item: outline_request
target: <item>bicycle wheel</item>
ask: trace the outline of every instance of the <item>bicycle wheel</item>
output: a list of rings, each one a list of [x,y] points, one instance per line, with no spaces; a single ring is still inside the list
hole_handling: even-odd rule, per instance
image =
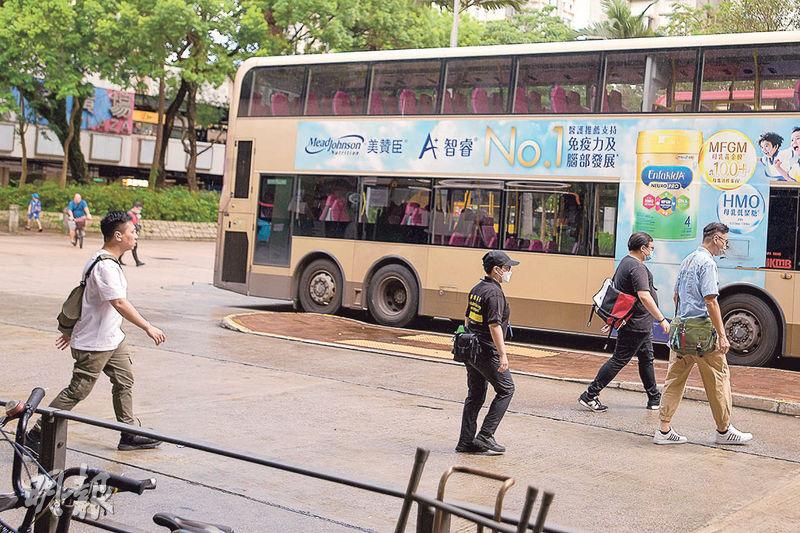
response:
[[[77,229],[77,234],[79,246],[82,250],[84,238],[84,233],[85,233],[84,229],[79,229],[78,231]]]

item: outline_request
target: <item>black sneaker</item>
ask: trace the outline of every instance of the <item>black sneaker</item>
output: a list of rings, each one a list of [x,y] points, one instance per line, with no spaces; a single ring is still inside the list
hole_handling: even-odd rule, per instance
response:
[[[597,412],[604,412],[608,410],[608,407],[600,402],[599,397],[591,398],[586,391],[580,396],[578,403],[582,406],[592,411]]]
[[[136,267],[140,267],[145,265],[145,263],[140,261],[136,263]]]
[[[483,446],[492,452],[499,454],[505,453],[506,449],[505,447],[497,443],[493,436],[489,436],[483,435],[479,433],[473,442],[478,445]]]
[[[27,432],[26,437],[26,448],[30,451],[34,458],[38,459],[40,454],[41,448],[41,431],[35,427]]]
[[[457,453],[476,454],[485,454],[489,451],[487,448],[476,443],[472,442],[473,443],[462,444],[458,444],[455,450]]]
[[[649,410],[660,410],[660,405],[661,397],[660,395],[658,396],[653,398],[649,398],[647,403],[647,407],[645,407]]]
[[[144,436],[122,433],[118,446],[118,450],[123,451],[130,451],[157,448],[162,442],[162,441]]]

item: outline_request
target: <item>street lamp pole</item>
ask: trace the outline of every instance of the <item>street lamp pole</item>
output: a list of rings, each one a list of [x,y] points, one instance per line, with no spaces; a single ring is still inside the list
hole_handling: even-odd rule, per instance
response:
[[[450,47],[458,47],[459,16],[460,12],[460,0],[454,0],[453,21],[451,30],[450,41]]]

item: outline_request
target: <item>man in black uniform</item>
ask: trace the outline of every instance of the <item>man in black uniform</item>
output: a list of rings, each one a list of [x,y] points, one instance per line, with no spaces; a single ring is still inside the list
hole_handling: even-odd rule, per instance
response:
[[[506,449],[495,441],[494,434],[510,403],[515,389],[509,367],[504,339],[509,329],[510,310],[500,283],[508,283],[511,278],[511,267],[520,264],[501,251],[491,251],[483,256],[483,268],[487,275],[470,291],[465,322],[468,329],[477,335],[482,349],[474,364],[466,363],[468,392],[464,405],[460,437],[455,451],[463,453],[481,453],[502,454]],[[487,382],[493,386],[496,395],[483,422],[480,432],[476,435],[478,414],[486,398]]]
[[[596,377],[579,399],[579,404],[588,409],[597,412],[604,412],[608,408],[599,401],[599,394],[616,376],[623,367],[636,355],[638,359],[639,375],[648,396],[647,409],[658,410],[661,396],[658,390],[653,365],[652,326],[655,318],[665,334],[669,332],[669,322],[659,310],[657,296],[652,274],[644,263],[654,258],[654,245],[652,237],[644,232],[638,232],[631,235],[628,241],[629,254],[621,260],[612,279],[617,290],[637,297],[632,316],[618,332],[615,350],[611,358],[602,365]]]

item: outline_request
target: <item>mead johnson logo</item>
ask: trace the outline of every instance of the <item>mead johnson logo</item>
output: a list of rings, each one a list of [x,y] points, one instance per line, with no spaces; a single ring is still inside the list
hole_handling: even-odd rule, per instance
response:
[[[351,134],[335,138],[330,137],[324,138],[312,137],[305,148],[305,152],[312,155],[327,151],[334,155],[357,155],[361,152],[365,139],[362,135]]]

